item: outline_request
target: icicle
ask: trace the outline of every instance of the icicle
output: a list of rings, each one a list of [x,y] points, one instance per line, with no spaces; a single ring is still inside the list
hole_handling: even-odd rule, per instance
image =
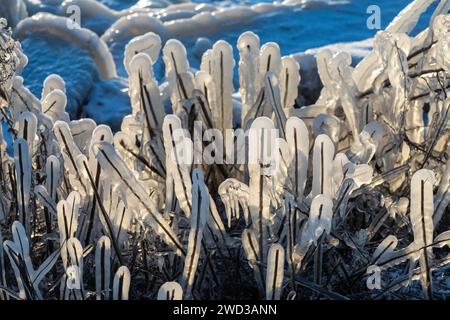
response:
[[[33,294],[31,283],[28,283],[28,279],[22,277],[22,272],[26,270],[31,276],[33,269],[31,259],[29,253],[29,242],[24,227],[19,221],[15,221],[12,226],[12,233],[13,241],[6,240],[3,244],[4,249],[10,259],[12,268],[13,268],[19,290],[19,295],[21,299],[31,298]],[[20,270],[24,268],[25,266],[25,270]]]
[[[242,241],[242,245],[246,255],[248,261],[250,266],[254,271],[255,278],[258,284],[259,289],[262,294],[265,291],[264,288],[265,281],[260,265],[262,262],[260,254],[260,250],[258,242],[254,232],[250,229],[244,229],[241,237]]]
[[[43,87],[41,95],[41,100],[45,99],[46,98],[48,94],[55,90],[59,90],[63,92],[64,93],[66,93],[66,84],[65,82],[59,75],[55,74],[51,74],[44,80]],[[41,109],[44,110],[44,108]]]
[[[296,206],[295,200],[290,194],[286,194],[284,201],[284,205],[285,223],[283,231],[285,234],[287,246],[287,261],[290,267],[291,272],[291,276],[293,277],[295,272],[295,267],[294,254],[295,246],[299,240],[301,234],[302,228],[305,224],[309,218],[304,214],[300,213],[300,210]],[[290,280],[294,282],[294,279]]]
[[[46,179],[45,186],[48,193],[51,199],[56,202],[57,200],[57,192],[61,175],[61,171],[60,162],[56,156],[52,155],[47,158],[45,170],[46,174]]]
[[[319,238],[324,232],[328,234],[331,232],[332,220],[333,208],[333,204],[331,198],[325,195],[317,195],[313,200],[311,206],[309,218],[308,223],[308,232],[313,242],[316,242]]]
[[[322,194],[320,194],[313,199],[311,205],[309,217],[308,221],[303,230],[300,241],[294,248],[293,259],[297,270],[301,265],[301,263],[311,245],[316,244],[324,233],[330,234],[332,225],[333,211],[333,203],[330,197]]]
[[[351,146],[350,153],[351,153],[350,158],[354,163],[369,163],[372,159],[377,151],[385,134],[385,130],[384,126],[377,122],[373,121],[364,126],[364,127],[361,133],[360,132],[359,142],[355,141]]]
[[[249,197],[249,190],[248,186],[233,178],[229,178],[224,181],[219,185],[218,192],[224,204],[228,223],[228,228],[232,227],[231,226],[231,220],[234,216],[234,218],[239,219],[239,205],[243,209],[246,225],[249,225],[249,209],[248,205]]]
[[[210,75],[212,75],[212,49],[208,49],[203,53],[200,66],[200,71],[204,72]]]
[[[71,134],[74,142],[79,149],[83,154],[88,154],[88,150],[92,136],[93,132],[97,126],[94,120],[87,118],[83,118],[83,119],[72,121],[69,124]]]
[[[217,110],[217,103],[216,88],[211,75],[203,71],[196,72],[195,78],[196,84],[196,88],[201,91],[207,103],[207,106],[211,115],[211,124],[208,124],[208,127],[214,128],[215,123],[213,119],[214,119],[212,115],[213,110]]]
[[[41,185],[35,186],[34,193],[35,194],[42,204],[49,212],[46,212],[46,221],[47,227],[52,225],[51,224],[51,217],[56,215],[57,214],[56,205],[55,201],[51,198],[47,191],[45,187]],[[46,230],[49,234],[51,231]]]
[[[330,61],[332,61],[333,54],[330,50],[324,49],[326,50],[321,50],[316,56],[316,60],[318,72],[320,79],[324,86],[328,90],[332,90],[334,88],[331,76],[328,71],[328,65]]]
[[[68,173],[71,183],[74,187],[78,187],[85,192],[86,188],[85,183],[81,180],[81,176],[79,170],[75,161],[77,157],[81,152],[77,145],[75,143],[70,129],[68,123],[61,121],[56,121],[54,125],[54,133],[57,140],[59,142],[64,160],[64,164]]]
[[[123,248],[128,237],[128,233],[131,226],[131,221],[133,217],[132,212],[126,206],[123,201],[120,201],[117,206],[113,211],[113,215],[111,218],[114,227],[115,233],[115,238],[120,246]]]
[[[196,89],[193,92],[193,100],[194,106],[193,104],[194,111],[193,111],[196,115],[196,121],[201,121],[202,123],[203,130],[214,129],[213,117],[211,112],[211,108],[209,106],[209,102],[207,102],[206,97],[202,91]],[[206,93],[210,94],[209,89],[205,89]]]
[[[416,25],[420,17],[435,0],[415,0],[408,4],[387,27],[385,31],[393,34],[396,33],[410,33]],[[363,92],[369,90],[376,78],[380,73],[380,65],[375,52],[372,52],[363,59],[357,66],[353,75],[353,78],[358,87],[359,91]]]
[[[10,105],[15,107],[11,108],[11,112],[14,119],[18,118],[22,112],[27,111],[33,112],[41,110],[41,106],[39,101],[23,83],[24,79],[19,76],[13,77],[13,87],[11,93],[9,97]]]
[[[389,235],[381,242],[374,252],[372,256],[371,261],[373,265],[377,265],[379,261],[387,260],[392,254],[397,246],[398,242],[398,240],[395,236],[391,235]]]
[[[32,157],[34,153],[35,142],[36,138],[37,126],[37,118],[33,113],[29,112],[23,112],[18,119],[18,137],[25,139],[29,147],[29,152]]]
[[[434,211],[433,220],[435,228],[440,221],[444,213],[450,202],[450,158],[446,163],[444,172],[442,175],[440,183],[434,199],[435,204]]]
[[[75,280],[79,286],[75,286],[75,288],[67,288],[70,297],[74,293],[76,300],[84,300],[85,296],[84,291],[83,272],[84,266],[83,249],[81,244],[79,240],[74,237],[70,237],[72,238],[68,239],[66,244],[69,264],[66,265],[66,272],[71,272],[70,268],[75,268],[76,272],[75,277],[77,277]]]
[[[243,129],[248,130],[253,120],[259,117],[271,117],[273,112],[273,109],[270,103],[267,103],[265,94],[265,90],[260,90],[255,103],[254,104],[247,113],[243,123],[246,127]]]
[[[59,257],[59,252],[58,250],[49,255],[39,267],[36,271],[34,268],[30,256],[30,250],[29,241],[26,235],[24,227],[19,221],[15,221],[12,225],[12,241],[8,240],[4,241],[3,244],[4,249],[8,256],[15,275],[19,291],[19,297],[23,299],[42,299],[42,295],[39,288],[40,283],[56,263]]]
[[[191,210],[191,187],[190,168],[192,161],[192,140],[188,139],[184,130],[181,126],[180,119],[172,114],[165,117],[163,128],[166,156],[167,172],[171,172],[166,180],[166,189],[167,191],[166,200],[173,200],[171,192],[174,183],[175,193],[180,205],[187,217],[189,217]],[[224,227],[219,214],[210,195],[210,214],[208,220],[208,226],[213,230],[217,237],[224,246],[228,242]],[[172,201],[165,204],[171,209]]]
[[[276,164],[276,168],[275,172],[272,177],[272,187],[274,195],[273,201],[275,206],[277,207],[282,204],[282,199],[284,195],[286,190],[290,190],[293,189],[288,170],[290,165],[291,159],[289,147],[285,139],[280,138],[276,138],[276,144],[278,148],[278,160]]]

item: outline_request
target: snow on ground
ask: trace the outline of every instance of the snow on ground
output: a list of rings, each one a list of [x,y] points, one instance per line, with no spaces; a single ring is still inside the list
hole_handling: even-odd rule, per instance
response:
[[[55,73],[59,75],[65,80],[68,100],[68,111],[72,117],[78,116],[80,111],[80,107],[87,99],[90,91],[99,78],[97,66],[87,52],[63,40],[53,38],[49,39],[44,33],[39,33],[26,38],[22,43],[22,48],[27,56],[36,58],[29,59],[29,63],[22,73],[25,80],[25,84],[39,99],[41,96],[42,86],[45,78],[51,74]]]
[[[104,80],[96,83],[92,89],[89,96],[88,103],[83,106],[81,113],[81,117],[88,117],[94,119],[98,124],[103,123],[111,126],[112,130],[116,131],[120,129],[120,125],[123,117],[131,112],[131,108],[128,93],[128,82],[122,78],[115,78],[117,79]]]

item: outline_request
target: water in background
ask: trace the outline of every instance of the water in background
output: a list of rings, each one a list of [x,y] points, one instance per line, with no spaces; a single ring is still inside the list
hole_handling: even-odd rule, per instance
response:
[[[223,32],[208,37],[212,43],[221,39],[227,41],[235,48],[238,37],[245,31],[253,31],[261,38],[261,44],[271,41],[278,43],[280,47],[282,55],[286,55],[330,44],[341,42],[349,42],[367,39],[374,36],[377,30],[368,29],[367,24],[368,16],[367,9],[370,5],[377,4],[381,10],[381,28],[384,29],[411,0],[303,0],[304,5],[294,8],[288,7],[269,14],[261,15],[249,21],[243,21],[240,25],[224,26]],[[112,45],[110,49],[115,59],[119,75],[127,77],[122,64],[124,47],[131,38]],[[236,4],[247,5],[263,2],[271,2],[271,0],[227,0],[223,1],[205,0],[192,0],[199,3],[213,3],[217,6],[228,6]],[[187,48],[190,65],[195,68],[199,68],[199,59],[193,54],[196,37],[189,38],[180,39]],[[129,7],[137,1],[131,0],[99,0],[114,9],[121,9]],[[431,6],[430,10],[422,16],[416,29],[420,31],[426,27],[435,6]],[[164,74],[163,66],[160,61],[155,67],[155,74],[158,79]],[[239,60],[238,51],[234,49],[235,61]]]
[[[409,4],[412,0],[351,0],[345,1],[329,0],[327,1],[306,1],[305,9],[296,11],[288,10],[264,16],[227,30],[223,33],[212,38],[213,41],[223,39],[234,45],[237,39],[242,32],[250,30],[258,34],[263,42],[274,41],[279,44],[284,55],[293,53],[338,42],[344,42],[362,40],[374,36],[376,30],[367,29],[366,22],[368,17],[367,8],[371,5],[378,5],[381,9],[381,28],[385,28],[403,8]],[[261,2],[272,2],[268,0],[230,0],[222,1],[194,0],[194,2],[219,4],[225,6],[232,4],[238,4],[249,5]],[[114,9],[122,9],[128,7],[137,1],[130,0],[99,0]],[[420,19],[418,30],[426,28],[431,10]],[[183,41],[189,46],[189,40]]]

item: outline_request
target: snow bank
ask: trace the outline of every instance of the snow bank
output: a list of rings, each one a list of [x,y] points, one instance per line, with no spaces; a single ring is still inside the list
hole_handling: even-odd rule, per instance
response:
[[[22,73],[25,79],[25,84],[37,97],[41,97],[42,85],[47,76],[54,74],[60,75],[66,83],[67,99],[67,109],[72,117],[78,116],[82,105],[88,97],[90,91],[93,87],[95,82],[99,80],[99,74],[97,66],[87,52],[61,39],[50,39],[41,33],[34,33],[26,38],[22,43],[22,47],[28,58],[28,66],[24,69]]]
[[[150,32],[154,32],[160,35],[163,41],[171,38],[200,37],[198,36],[206,37],[220,33],[227,29],[243,23],[247,23],[259,15],[294,9],[297,5],[287,5],[280,3],[259,3],[251,6],[235,5],[228,7],[216,7],[204,4],[188,3],[173,5],[158,11],[142,12],[135,12],[130,15],[122,16],[105,32],[101,38],[108,43],[119,41],[124,37],[135,36]]]
[[[83,108],[81,116],[90,118],[96,121],[97,124],[108,124],[115,131],[120,129],[120,124],[123,117],[131,112],[130,99],[128,93],[128,82],[124,79],[118,78],[97,82],[89,95],[88,102]]]

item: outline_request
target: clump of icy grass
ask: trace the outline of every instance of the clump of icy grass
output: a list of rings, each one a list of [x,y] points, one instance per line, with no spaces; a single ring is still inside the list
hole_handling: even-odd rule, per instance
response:
[[[416,0],[383,32],[377,34],[374,51],[353,70],[349,54],[324,51],[316,55],[319,74],[324,87],[317,103],[310,106],[297,106],[300,65],[291,57],[282,57],[277,43],[260,44],[258,36],[248,31],[239,38],[236,48],[221,40],[203,54],[201,68],[194,74],[190,69],[184,46],[177,40],[162,41],[154,32],[133,39],[126,48],[124,66],[128,73],[131,114],[123,118],[120,130],[115,133],[90,119],[70,120],[66,110],[66,83],[56,74],[46,79],[40,100],[25,88],[19,71],[27,64],[18,43],[13,42],[17,59],[9,80],[2,83],[1,115],[5,130],[0,132],[0,143],[1,297],[20,299],[126,299],[130,298],[177,299],[279,299],[444,298],[448,291],[444,269],[448,267],[450,235],[448,218],[450,163],[448,159],[449,123],[448,77],[450,61],[448,56],[450,17],[441,13],[445,6],[438,7],[429,27],[414,38],[407,36],[426,7]],[[177,155],[196,155],[203,147],[218,151],[220,141],[209,137],[199,145],[193,143],[195,133],[217,132],[223,134],[235,127],[253,130],[257,143],[246,140],[236,148],[226,144],[224,153],[210,152],[214,163],[176,161]],[[152,67],[163,56],[168,86],[162,86],[154,79]],[[236,164],[230,160],[242,148],[248,153],[244,158],[257,161]],[[239,70],[239,100],[233,87],[233,70]],[[373,270],[382,271],[379,283],[366,276]],[[12,154],[7,153],[6,133],[12,140]],[[232,55],[237,48],[241,59],[236,64]],[[263,133],[277,129],[278,138]],[[279,159],[277,166],[271,166],[274,153]],[[173,113],[165,114],[169,103]]]

